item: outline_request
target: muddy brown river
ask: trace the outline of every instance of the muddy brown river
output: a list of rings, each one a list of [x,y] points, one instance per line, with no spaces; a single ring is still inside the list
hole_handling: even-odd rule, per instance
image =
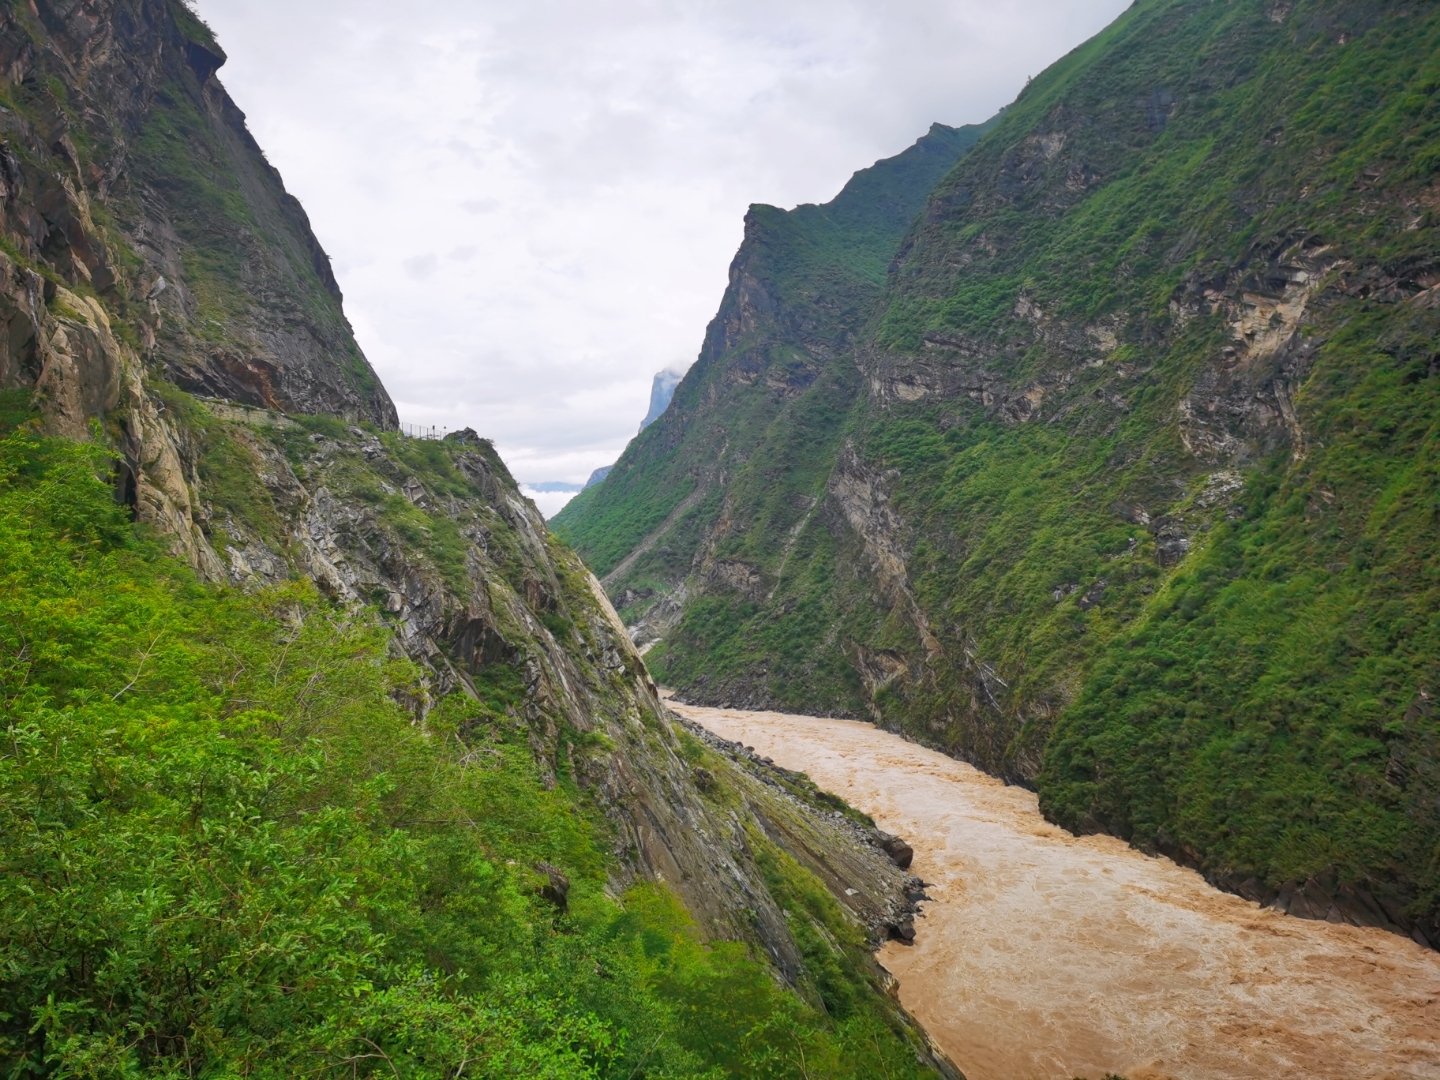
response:
[[[1134,1080],[1440,1078],[1440,956],[1390,932],[1290,918],[1212,888],[1197,874],[1165,859],[1147,857],[1112,837],[1075,837],[1041,818],[1035,795],[864,723],[772,713],[698,708],[672,704],[676,711],[797,771],[873,816],[880,827],[904,837],[916,850],[912,871],[931,885],[914,946],[886,945],[878,958],[899,979],[901,1000],[970,1080],[1044,1080],[1120,1073]]]

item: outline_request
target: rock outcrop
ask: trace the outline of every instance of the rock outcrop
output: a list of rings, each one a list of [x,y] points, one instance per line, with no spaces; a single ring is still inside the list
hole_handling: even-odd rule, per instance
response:
[[[242,115],[215,76],[225,57],[208,30],[179,0],[28,0],[0,14],[0,77],[8,99],[0,115],[0,226],[7,248],[0,274],[0,387],[37,387],[54,431],[76,432],[88,417],[108,417],[138,406],[120,392],[124,367],[147,368],[185,389],[211,397],[296,412],[336,414],[394,428],[395,410],[353,338],[330,265],[303,212],[250,136]],[[75,315],[93,323],[99,312],[106,325],[101,341],[75,329]],[[127,462],[137,478],[159,453]],[[80,309],[59,292],[85,296],[94,311]]]
[[[906,907],[904,879],[880,852],[793,783],[782,792],[720,753],[704,781],[685,753],[698,742],[668,712],[606,594],[576,556],[557,542],[487,441],[468,429],[435,443],[401,437],[393,405],[355,343],[327,257],[216,77],[225,53],[181,0],[36,0],[7,6],[0,20],[0,333],[0,389],[27,400],[45,434],[101,442],[116,451],[115,494],[207,582],[250,591],[309,577],[347,618],[382,621],[397,655],[419,664],[424,678],[404,703],[424,726],[436,701],[455,693],[476,699],[528,742],[548,784],[571,783],[593,801],[612,847],[616,891],[641,878],[664,881],[682,898],[707,938],[749,941],[791,981],[804,977],[803,958],[757,859],[761,840],[817,873],[833,846],[854,878],[871,883],[861,898],[837,897],[855,923],[875,929]],[[561,909],[570,902],[563,869],[545,863],[536,870],[544,897]],[[899,1008],[884,998],[895,1028],[923,1049],[925,1042]],[[743,812],[714,795],[746,791]],[[878,969],[865,976],[878,991],[885,979]]]

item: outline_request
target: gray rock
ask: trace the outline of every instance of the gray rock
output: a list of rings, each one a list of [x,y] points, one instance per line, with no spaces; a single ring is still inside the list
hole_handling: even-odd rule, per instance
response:
[[[903,870],[909,868],[913,860],[914,854],[913,848],[903,840],[891,834],[880,830],[876,830],[876,838],[880,847],[897,867]]]

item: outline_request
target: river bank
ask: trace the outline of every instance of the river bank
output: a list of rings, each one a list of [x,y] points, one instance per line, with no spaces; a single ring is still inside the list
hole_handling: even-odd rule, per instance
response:
[[[889,943],[878,958],[900,981],[900,999],[970,1080],[1029,1080],[1122,1073],[1132,1080],[1228,1080],[1440,1078],[1440,955],[1386,931],[1294,919],[1214,889],[1197,874],[1163,858],[1150,858],[1111,836],[1076,837],[1042,819],[1034,793],[998,781],[963,763],[861,722],[671,704],[673,709],[725,738],[743,742],[869,813],[881,828],[904,837],[916,850],[912,871],[931,885],[914,946]]]

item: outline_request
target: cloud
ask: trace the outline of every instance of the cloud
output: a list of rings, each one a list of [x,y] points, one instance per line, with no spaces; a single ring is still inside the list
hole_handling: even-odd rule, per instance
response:
[[[438,265],[438,257],[433,253],[426,253],[403,261],[402,265],[407,275],[418,281],[424,281],[433,275]]]
[[[553,517],[579,492],[573,491],[547,491],[539,490],[523,483],[520,488],[522,494],[533,501],[546,519]]]
[[[334,264],[362,345],[409,421],[474,429],[491,436],[520,480],[583,482],[593,468],[612,462],[646,412],[653,373],[692,361],[719,302],[748,203],[825,202],[856,169],[903,149],[937,120],[952,124],[982,121],[1014,97],[1027,79],[1118,15],[1129,0],[891,0],[665,0],[435,0],[416,6],[385,0],[198,0],[231,58],[220,73],[268,156],[303,203]]]

